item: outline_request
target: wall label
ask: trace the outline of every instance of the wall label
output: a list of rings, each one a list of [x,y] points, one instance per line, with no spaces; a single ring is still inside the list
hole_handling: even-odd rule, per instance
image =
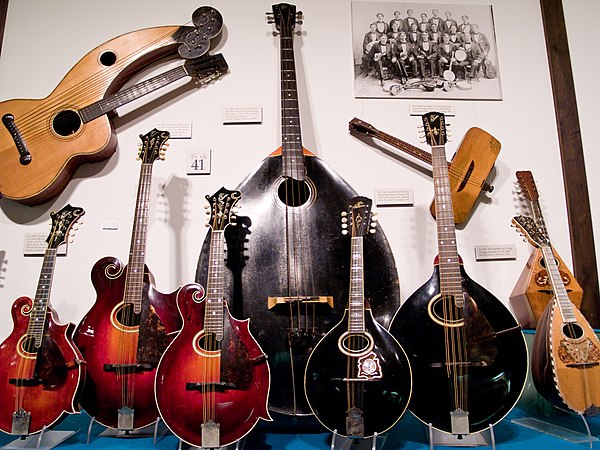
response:
[[[385,189],[379,189],[375,190],[375,202],[376,206],[410,206],[414,205],[413,192],[411,188],[387,188]]]
[[[485,245],[475,246],[475,257],[477,261],[484,260],[499,260],[516,259],[516,246],[513,244],[493,244],[489,245]]]

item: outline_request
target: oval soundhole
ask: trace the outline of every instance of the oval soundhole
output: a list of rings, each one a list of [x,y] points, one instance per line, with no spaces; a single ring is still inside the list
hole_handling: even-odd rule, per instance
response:
[[[121,326],[126,327],[134,327],[139,326],[140,320],[140,315],[134,312],[134,305],[130,303],[123,305],[117,310],[115,317],[117,321]]]
[[[27,353],[31,354],[36,353],[35,344],[35,340],[32,336],[21,341],[21,349],[23,353]]]
[[[215,351],[219,349],[220,342],[216,338],[216,333],[204,333],[198,340],[198,347],[203,350],[209,352]]]
[[[54,131],[59,135],[65,137],[75,134],[80,128],[82,123],[81,119],[77,112],[70,110],[66,110],[60,112],[54,117],[52,125]]]
[[[338,347],[341,352],[347,356],[356,357],[363,356],[371,351],[374,346],[374,341],[372,337],[368,332],[362,333],[353,333],[345,332],[338,338]]]
[[[101,64],[107,67],[110,66],[114,65],[117,59],[117,57],[115,53],[111,51],[106,51],[100,55],[99,60]]]
[[[298,207],[304,205],[310,200],[312,193],[312,189],[309,183],[303,180],[297,180],[290,178],[285,178],[278,188],[278,197],[287,207]]]
[[[442,326],[453,327],[458,327],[463,325],[463,311],[462,307],[457,307],[454,296],[450,295],[443,295],[439,294],[430,301],[428,305],[428,314],[433,321]]]
[[[563,335],[570,339],[576,340],[582,338],[584,335],[583,329],[577,324],[575,323],[566,323],[568,324],[563,324],[562,329]]]

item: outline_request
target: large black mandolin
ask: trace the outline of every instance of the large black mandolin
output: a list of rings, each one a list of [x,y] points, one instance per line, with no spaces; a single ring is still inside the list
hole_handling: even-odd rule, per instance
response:
[[[343,232],[351,231],[350,292],[348,306],[343,318],[317,345],[308,359],[305,376],[305,391],[308,402],[317,419],[329,430],[350,437],[370,437],[384,432],[393,426],[405,412],[411,393],[411,372],[409,360],[397,340],[383,327],[374,320],[370,308],[365,306],[364,287],[363,240],[366,233],[372,231],[371,200],[365,197],[352,198],[348,210],[342,214]]]
[[[432,146],[434,183],[437,225],[438,253],[432,277],[404,302],[393,319],[390,330],[408,354],[413,372],[413,390],[409,410],[422,421],[441,431],[459,436],[482,431],[501,420],[515,405],[524,387],[528,365],[527,349],[524,338],[516,321],[508,309],[492,294],[469,278],[463,268],[457,251],[455,227],[445,148],[446,128],[443,114],[431,112],[423,116],[427,142]]]
[[[356,195],[355,191],[320,159],[303,149],[293,46],[293,31],[297,18],[295,6],[286,4],[273,5],[273,18],[279,32],[281,51],[281,99],[282,147],[267,158],[237,187],[244,199],[243,214],[238,214],[238,227],[228,227],[225,231],[228,270],[225,276],[225,296],[230,299],[231,312],[234,317],[251,319],[255,338],[268,356],[272,382],[269,400],[270,409],[281,413],[295,415],[310,415],[311,411],[305,399],[303,381],[307,358],[318,341],[342,318],[348,297],[349,249],[338,232],[339,212],[346,208],[348,200]],[[391,250],[383,233],[378,233],[365,255],[366,265],[380,269],[365,279],[366,296],[375,300],[371,304],[374,317],[384,326],[388,326],[400,300],[397,272]],[[210,244],[206,239],[200,256],[196,280],[206,280]]]

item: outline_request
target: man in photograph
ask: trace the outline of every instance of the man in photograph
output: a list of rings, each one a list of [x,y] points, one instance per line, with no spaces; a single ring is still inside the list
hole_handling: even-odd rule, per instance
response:
[[[432,24],[430,30],[429,36],[430,41],[434,42],[437,44],[441,43],[442,38],[442,34],[439,30],[437,25],[436,24]]]
[[[393,62],[400,76],[402,82],[406,82],[408,79],[408,69],[410,66],[411,73],[413,76],[417,76],[417,64],[414,46],[407,41],[406,33],[401,32],[395,46],[395,50]]]
[[[407,41],[414,45],[418,44],[417,43],[420,39],[420,34],[418,28],[417,23],[413,23],[410,30],[407,34]]]
[[[394,55],[394,49],[392,45],[388,43],[387,35],[382,34],[378,42],[374,43],[371,49],[369,61],[371,66],[375,67],[378,79],[379,79],[382,87],[384,83],[384,67],[392,67],[392,58]]]
[[[377,13],[376,15],[377,19],[375,23],[376,25],[376,30],[381,34],[386,34],[389,30],[389,25],[388,23],[384,21],[384,14],[382,13]]]
[[[416,51],[417,59],[417,63],[419,68],[419,72],[422,79],[426,78],[426,64],[428,67],[431,78],[435,76],[435,67],[437,64],[438,53],[437,55],[437,44],[429,40],[429,34],[426,32],[422,32],[420,40],[417,45]]]
[[[401,15],[400,11],[396,10],[398,11],[394,11],[394,18],[390,21],[389,25],[389,29],[393,31],[393,25],[397,23],[398,29],[398,31],[404,31],[403,28],[403,20],[401,19]]]
[[[471,42],[477,43],[483,52],[484,58],[488,55],[490,48],[490,44],[487,36],[479,31],[479,26],[476,24],[472,24],[470,28],[471,30]]]
[[[418,20],[414,17],[413,16],[413,10],[408,8],[407,12],[407,16],[404,20],[404,29],[407,33],[411,31],[411,28],[412,24],[416,24],[418,29]]]
[[[377,26],[375,22],[370,25],[370,31],[366,33],[363,39],[363,46],[362,44],[363,52],[361,66],[361,70],[363,75],[367,76],[369,72],[370,68],[370,52],[372,47],[375,43],[379,41],[380,34],[377,30]]]
[[[448,33],[444,33],[442,36],[442,43],[438,47],[438,72],[441,76],[446,68],[450,68],[451,64],[453,65],[457,62],[454,56],[456,46],[450,42]]]
[[[439,32],[440,31],[441,32],[443,28],[442,24],[443,20],[439,15],[439,10],[437,9],[433,9],[432,12],[432,17],[428,20],[430,28],[431,30],[432,26],[432,25],[436,25]]]
[[[461,18],[462,22],[458,27],[458,32],[461,36],[461,37],[465,34],[470,34],[471,30],[471,26],[469,22],[469,17],[466,15],[462,15]]]
[[[458,26],[457,21],[452,18],[452,14],[450,11],[446,11],[445,14],[445,19],[442,23],[442,27],[441,31],[444,32],[449,32],[451,27],[454,25],[458,30]]]
[[[462,69],[464,78],[469,80],[475,76],[478,72],[484,56],[482,50],[478,44],[471,41],[471,34],[464,34],[464,41],[460,47],[466,52],[466,59],[458,64],[460,70]],[[469,65],[471,66],[469,74],[467,74],[467,69]]]

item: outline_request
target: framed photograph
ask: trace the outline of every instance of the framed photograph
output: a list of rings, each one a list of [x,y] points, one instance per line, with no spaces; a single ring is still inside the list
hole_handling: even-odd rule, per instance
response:
[[[434,98],[460,100],[502,100],[492,5],[469,5],[401,2],[374,2],[352,1],[352,30],[355,98]]]

